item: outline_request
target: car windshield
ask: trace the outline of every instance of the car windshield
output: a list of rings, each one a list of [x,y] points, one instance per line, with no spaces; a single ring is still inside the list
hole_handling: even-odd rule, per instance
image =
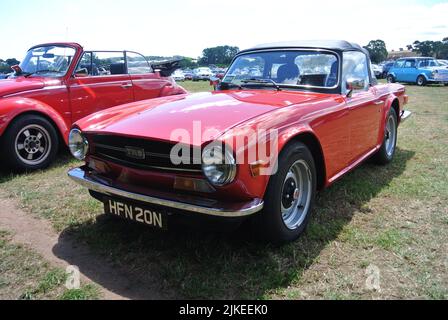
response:
[[[76,52],[76,50],[70,47],[64,46],[58,46],[52,45],[48,46],[37,47],[28,51],[26,56],[20,66],[23,73],[31,76],[36,75],[50,77],[60,77],[65,75],[71,63]]]
[[[263,87],[282,86],[290,87],[323,88],[334,88],[338,86],[339,80],[339,61],[336,53],[305,50],[284,50],[286,51],[256,52],[244,54],[236,58],[223,80],[223,84],[232,85],[255,85]]]

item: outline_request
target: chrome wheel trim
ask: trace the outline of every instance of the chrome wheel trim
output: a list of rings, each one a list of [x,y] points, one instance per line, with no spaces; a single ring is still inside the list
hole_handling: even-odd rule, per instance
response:
[[[284,180],[281,192],[281,209],[282,219],[286,227],[291,230],[294,230],[300,227],[304,221],[308,213],[311,204],[312,188],[312,178],[311,171],[307,163],[303,160],[299,160],[290,167]]]
[[[28,165],[39,165],[45,161],[48,157],[50,153],[52,146],[52,142],[49,134],[47,130],[43,127],[39,125],[35,124],[31,124],[22,128],[16,136],[14,145],[16,154],[20,161]]]
[[[389,158],[393,155],[395,149],[397,134],[397,129],[395,121],[395,118],[391,115],[390,115],[387,122],[386,127],[386,131],[385,142],[386,152]]]
[[[417,80],[417,84],[421,86],[422,84],[423,86],[424,80],[422,76],[421,76],[419,76]]]

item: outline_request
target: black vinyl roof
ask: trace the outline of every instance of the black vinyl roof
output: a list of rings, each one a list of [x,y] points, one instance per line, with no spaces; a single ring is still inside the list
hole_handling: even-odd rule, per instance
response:
[[[279,42],[263,44],[258,45],[252,48],[240,51],[241,53],[249,51],[267,49],[290,48],[310,48],[325,49],[341,51],[360,51],[367,54],[369,52],[357,44],[342,40],[305,40],[303,41],[293,41]]]

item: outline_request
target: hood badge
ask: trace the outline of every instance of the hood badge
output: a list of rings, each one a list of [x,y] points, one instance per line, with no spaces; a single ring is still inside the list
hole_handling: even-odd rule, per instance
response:
[[[131,147],[127,146],[125,148],[126,156],[130,158],[141,160],[143,160],[146,158],[146,154],[144,149],[135,147]]]

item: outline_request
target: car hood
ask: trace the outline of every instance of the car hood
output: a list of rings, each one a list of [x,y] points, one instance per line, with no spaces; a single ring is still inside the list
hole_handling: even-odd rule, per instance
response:
[[[0,83],[0,97],[8,95],[22,92],[32,90],[42,89],[45,85],[44,81],[38,79],[26,78],[20,77],[22,78],[8,79],[2,80]]]
[[[75,125],[85,132],[122,135],[134,137],[140,137],[159,140],[179,142],[179,136],[187,134],[194,145],[200,145],[204,142],[214,140],[228,130],[242,123],[261,115],[277,109],[308,102],[327,97],[326,94],[261,90],[254,90],[250,91],[233,91],[206,93],[172,96],[137,102],[112,108],[105,111],[99,112],[78,121]]]

